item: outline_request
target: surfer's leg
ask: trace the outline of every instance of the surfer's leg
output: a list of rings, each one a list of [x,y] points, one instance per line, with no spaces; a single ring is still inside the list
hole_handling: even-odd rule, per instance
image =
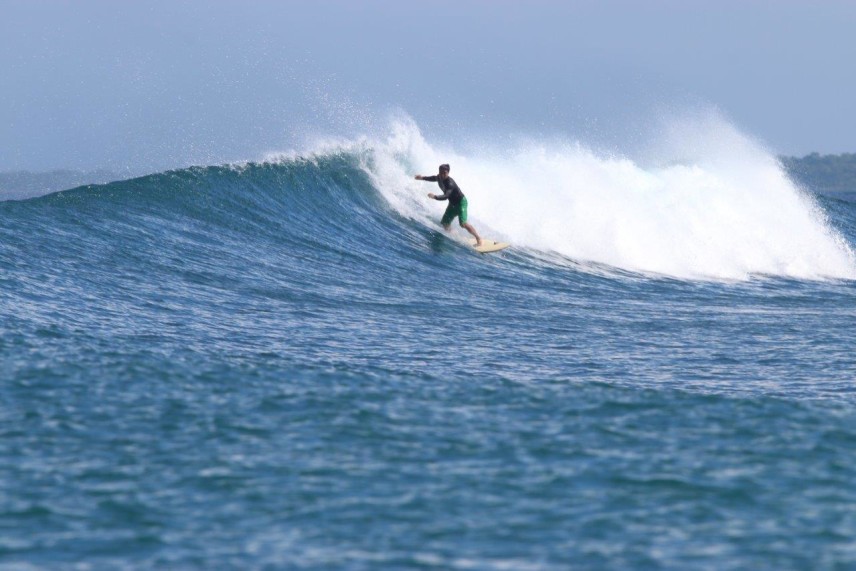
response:
[[[461,202],[459,208],[459,225],[464,228],[477,239],[476,245],[479,246],[483,243],[479,235],[473,226],[467,222],[467,210],[468,202],[465,196]]]
[[[450,227],[453,220],[458,215],[457,210],[450,202],[447,207],[441,220],[441,224],[446,231],[450,231]]]
[[[464,223],[460,225],[467,230],[471,234],[475,237],[477,241],[476,246],[482,246],[482,240],[479,235],[475,229],[470,223]]]

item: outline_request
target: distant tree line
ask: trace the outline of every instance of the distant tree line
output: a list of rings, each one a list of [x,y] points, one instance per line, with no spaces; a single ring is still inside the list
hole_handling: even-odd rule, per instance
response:
[[[783,165],[795,181],[811,190],[827,192],[856,192],[856,154],[849,153],[837,155],[821,155],[817,153],[813,153],[801,158],[791,157],[779,157]]]
[[[100,170],[88,172],[71,170],[56,170],[47,172],[12,171],[8,172],[0,172],[0,200],[15,199],[20,199],[78,187],[83,185],[104,183],[120,179],[120,176],[105,170]]]

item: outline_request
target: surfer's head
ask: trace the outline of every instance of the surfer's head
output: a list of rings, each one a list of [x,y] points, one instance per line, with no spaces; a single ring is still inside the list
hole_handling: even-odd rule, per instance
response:
[[[439,167],[439,173],[441,176],[444,175],[448,175],[450,168],[449,164],[441,164]]]

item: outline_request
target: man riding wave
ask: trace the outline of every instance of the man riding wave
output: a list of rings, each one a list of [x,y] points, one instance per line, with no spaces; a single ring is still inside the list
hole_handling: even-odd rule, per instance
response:
[[[453,179],[449,176],[450,168],[449,164],[440,164],[438,175],[425,177],[417,174],[414,179],[432,182],[436,182],[444,194],[438,195],[428,192],[428,197],[439,201],[448,200],[449,203],[441,220],[441,224],[447,232],[451,230],[451,224],[455,217],[458,217],[460,225],[476,238],[476,246],[482,246],[482,240],[473,226],[467,222],[467,199]]]

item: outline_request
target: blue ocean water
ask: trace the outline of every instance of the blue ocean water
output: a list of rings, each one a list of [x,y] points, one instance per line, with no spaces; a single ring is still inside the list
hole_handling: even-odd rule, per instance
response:
[[[412,180],[413,173],[431,174],[446,152],[401,132],[387,141],[343,143],[254,163],[191,168],[0,203],[0,569],[856,569],[856,406],[853,331],[856,324],[856,201],[848,195],[820,196],[794,186],[774,161],[734,146],[652,163],[601,155],[577,146],[527,146],[501,159],[452,155],[452,174],[470,198],[470,219],[483,233],[515,244],[500,254],[481,256],[466,247],[461,229],[447,236],[436,224],[443,207],[423,196],[437,187]]]

